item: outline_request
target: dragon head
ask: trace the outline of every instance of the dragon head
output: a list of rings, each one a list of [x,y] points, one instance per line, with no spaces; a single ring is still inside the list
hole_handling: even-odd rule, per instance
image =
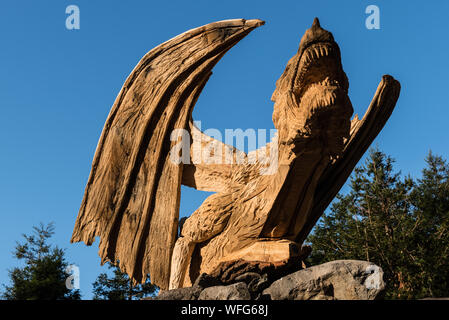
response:
[[[321,147],[333,157],[341,154],[345,138],[349,137],[350,125],[350,120],[353,110],[348,94],[348,80],[342,68],[340,50],[331,33],[321,28],[319,21],[316,17],[311,27],[307,30],[301,40],[298,52],[290,59],[284,72],[277,82],[272,98],[274,105],[273,121],[278,131],[280,144],[291,145],[297,149],[303,147],[307,144],[307,150],[314,150],[314,146]]]

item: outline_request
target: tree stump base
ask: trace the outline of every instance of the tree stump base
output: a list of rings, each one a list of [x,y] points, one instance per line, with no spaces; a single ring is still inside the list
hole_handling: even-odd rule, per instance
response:
[[[264,275],[270,283],[286,275],[304,268],[303,262],[309,255],[311,251],[311,246],[303,246],[298,252],[287,259],[272,262],[252,260],[243,257],[235,260],[221,262],[210,274],[211,277],[218,280],[225,285],[240,281],[244,281],[245,275],[252,274]]]

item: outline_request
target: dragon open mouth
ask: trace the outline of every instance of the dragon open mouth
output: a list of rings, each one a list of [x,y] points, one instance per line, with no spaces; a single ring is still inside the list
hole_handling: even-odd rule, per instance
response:
[[[305,143],[310,151],[314,148],[310,144],[316,145],[317,149],[324,146],[331,156],[337,155],[341,152],[344,139],[349,135],[350,125],[350,120],[353,110],[348,94],[349,83],[341,63],[341,55],[339,47],[330,32],[321,28],[319,21],[316,17],[311,27],[306,31],[301,40],[298,50],[288,63],[284,72],[276,83],[276,89],[273,93],[272,99],[275,103],[273,115],[273,120],[276,127],[279,131],[280,141],[295,148],[303,148]]]
[[[318,42],[307,46],[303,51],[300,58],[298,69],[297,82],[298,86],[296,92],[297,101],[304,107],[306,103],[313,113],[324,107],[336,105],[340,97],[347,95],[348,83],[345,75],[342,69],[339,49],[336,43],[328,42]]]
[[[342,137],[347,135],[350,117],[353,111],[348,95],[348,81],[342,66],[340,50],[331,33],[321,28],[316,18],[311,28],[307,31],[302,39],[298,52],[299,56],[295,80],[292,88],[301,116],[305,121],[301,134],[309,136],[321,137],[326,141],[330,141],[333,146],[331,149],[339,150],[343,141]],[[337,142],[330,138],[336,137]]]
[[[310,45],[304,49],[301,55],[300,59],[298,79],[299,82],[302,83],[311,81],[314,82],[324,75],[319,71],[325,71],[326,74],[334,74],[330,69],[334,69],[329,67],[333,66],[337,67],[340,57],[340,53],[338,47],[335,43],[325,42],[318,42]],[[308,79],[310,81],[306,81],[306,75]],[[312,70],[317,69],[319,70]]]

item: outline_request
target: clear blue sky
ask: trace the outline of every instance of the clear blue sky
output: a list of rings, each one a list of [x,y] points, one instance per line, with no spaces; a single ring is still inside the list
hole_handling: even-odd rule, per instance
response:
[[[34,225],[54,221],[56,228],[54,243],[67,249],[67,258],[81,267],[81,291],[85,299],[91,297],[91,284],[106,267],[100,267],[96,243],[91,247],[69,242],[90,169],[96,145],[109,110],[125,79],[143,55],[157,45],[189,29],[215,21],[233,18],[259,18],[266,21],[266,25],[256,30],[230,51],[214,69],[214,73],[198,101],[194,114],[195,119],[202,121],[203,128],[243,128],[273,128],[271,96],[275,82],[283,71],[288,60],[297,50],[300,38],[315,16],[319,16],[322,26],[332,32],[342,51],[342,62],[350,82],[350,95],[356,112],[363,115],[383,74],[391,74],[402,83],[402,92],[395,111],[384,129],[375,142],[383,151],[394,157],[403,173],[418,177],[429,149],[449,159],[448,95],[449,48],[447,16],[449,9],[449,1],[280,1],[83,1],[17,0],[0,2],[0,215],[0,283],[8,283],[7,269],[17,265],[11,253],[22,233],[29,233]],[[188,215],[199,206],[207,194],[183,188],[181,215]],[[65,8],[71,4],[79,5],[81,13],[81,29],[69,31],[65,27]],[[375,3],[380,9],[380,30],[365,29],[365,7]]]

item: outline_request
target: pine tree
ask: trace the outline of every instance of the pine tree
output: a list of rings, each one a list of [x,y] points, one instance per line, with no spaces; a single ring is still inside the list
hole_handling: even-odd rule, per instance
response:
[[[430,152],[426,159],[427,166],[422,172],[422,178],[418,180],[417,185],[412,194],[412,200],[415,210],[414,241],[412,245],[416,253],[415,267],[419,274],[411,279],[415,285],[414,290],[418,296],[449,297],[449,164],[439,156],[435,156]]]
[[[23,235],[25,243],[17,243],[14,253],[15,258],[24,261],[25,266],[22,268],[17,267],[9,271],[9,276],[12,282],[12,286],[5,286],[5,291],[2,295],[3,298],[9,300],[63,300],[72,299],[76,300],[80,299],[80,294],[79,290],[71,290],[66,287],[66,280],[68,276],[65,271],[68,264],[65,259],[65,253],[63,249],[48,244],[48,240],[54,233],[54,227],[52,223],[45,226],[41,223],[38,227],[33,227],[34,234],[28,235]]]
[[[410,198],[414,185],[413,180],[409,177],[401,179],[400,172],[394,172],[393,167],[394,160],[375,148],[370,153],[364,165],[355,169],[350,181],[350,192],[345,195],[339,195],[334,203],[315,228],[308,240],[312,245],[313,252],[310,261],[313,265],[339,259],[354,259],[370,261],[382,267],[384,271],[387,288],[386,293],[386,298],[401,298],[408,297],[412,286],[404,275],[408,273],[408,268],[416,257],[412,246],[414,235],[413,229],[414,220]]]
[[[101,273],[93,284],[94,300],[128,300],[139,299],[153,295],[156,291],[157,287],[150,283],[149,279],[143,284],[133,286],[132,282],[126,273],[121,272],[119,268],[108,263],[108,267],[113,270],[113,277],[110,278],[106,273]]]

